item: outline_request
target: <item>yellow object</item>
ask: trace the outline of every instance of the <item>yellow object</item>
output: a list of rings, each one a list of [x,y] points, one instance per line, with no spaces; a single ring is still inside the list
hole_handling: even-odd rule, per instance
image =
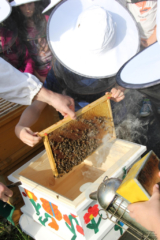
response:
[[[15,225],[15,226],[19,224],[19,220],[22,214],[22,211],[21,213],[20,209],[16,210],[13,212],[12,218]]]
[[[131,203],[143,201],[147,201],[148,200],[150,196],[140,183],[137,178],[138,174],[150,156],[151,155],[151,151],[150,153],[146,154],[143,158],[133,165],[129,172],[118,189],[117,192],[118,194],[127,200]]]

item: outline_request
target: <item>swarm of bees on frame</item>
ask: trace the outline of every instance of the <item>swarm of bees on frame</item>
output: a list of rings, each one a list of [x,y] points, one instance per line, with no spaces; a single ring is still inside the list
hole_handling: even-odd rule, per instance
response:
[[[60,130],[52,132],[48,135],[50,144],[58,172],[58,177],[60,177],[67,173],[71,171],[73,167],[81,163],[83,160],[97,149],[97,147],[101,145],[103,136],[107,130],[106,124],[107,120],[106,117],[94,117],[93,120],[89,120],[81,118],[78,118],[73,124],[68,127],[64,127]]]

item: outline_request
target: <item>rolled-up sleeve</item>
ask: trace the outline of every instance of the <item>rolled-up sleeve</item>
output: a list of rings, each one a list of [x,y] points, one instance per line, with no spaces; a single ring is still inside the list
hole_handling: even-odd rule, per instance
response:
[[[33,102],[32,101],[35,96],[40,90],[42,88],[42,84],[36,77],[31,74],[27,73],[23,73],[19,71],[7,62],[1,58],[0,59],[0,97],[12,102],[24,105],[29,105]]]

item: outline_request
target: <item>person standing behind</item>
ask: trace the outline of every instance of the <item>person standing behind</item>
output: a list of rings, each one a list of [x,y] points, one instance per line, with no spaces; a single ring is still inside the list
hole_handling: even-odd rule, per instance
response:
[[[157,4],[157,0],[142,1],[138,0],[127,0],[127,8],[131,13],[135,19],[137,23],[140,35],[141,41],[141,50],[143,47],[147,47],[157,41],[156,32],[156,22]]]
[[[75,119],[74,104],[74,100],[70,97],[55,93],[43,87],[41,82],[37,78],[31,74],[27,73],[23,73],[18,70],[2,58],[0,56],[0,97],[5,99],[8,101],[24,105],[31,105],[32,101],[36,100],[47,103],[53,107],[63,115],[68,115],[72,118]],[[7,0],[0,0],[0,23],[6,20],[10,15],[12,10],[10,5]]]
[[[13,13],[12,15],[18,27],[20,39],[25,43],[29,51],[29,53],[33,60],[35,64],[35,69],[34,74],[39,78],[41,82],[44,82],[47,76],[47,75],[51,68],[52,64],[52,55],[47,42],[46,35],[46,27],[49,16],[46,16],[42,15],[43,6],[41,1],[39,0],[15,0],[10,3],[13,8]]]
[[[140,51],[141,51],[152,44],[157,41],[156,32],[156,22],[157,4],[157,0],[151,0],[147,1],[139,0],[130,0],[124,1],[119,0],[118,2],[119,2],[125,7],[126,7],[133,16],[137,23],[137,25],[139,30],[140,38]],[[143,96],[143,101],[142,106],[140,112],[140,116],[142,117],[146,117],[150,115],[152,110],[150,99],[144,95]],[[160,108],[156,109],[160,115]]]
[[[119,85],[126,88],[130,89],[136,89],[141,92],[149,96],[156,108],[160,107],[160,72],[159,68],[160,64],[160,0],[158,1],[156,22],[157,24],[157,42],[153,44],[149,47],[143,51],[136,55],[121,67],[116,76],[116,80]],[[128,205],[128,209],[130,212],[130,216],[135,219],[135,220],[149,231],[153,231],[156,234],[157,240],[160,240],[160,192],[159,183],[153,186],[153,191],[151,197],[148,201],[142,202],[133,203]],[[160,171],[157,176],[160,177]]]

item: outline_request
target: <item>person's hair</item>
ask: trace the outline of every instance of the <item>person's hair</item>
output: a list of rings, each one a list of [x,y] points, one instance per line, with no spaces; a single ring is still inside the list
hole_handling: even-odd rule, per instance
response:
[[[24,65],[24,61],[26,53],[26,48],[24,43],[19,39],[18,38],[18,42],[19,46],[21,46],[18,50],[17,47],[16,42],[18,35],[18,29],[16,24],[12,17],[11,16],[6,19],[6,20],[1,23],[0,24],[0,29],[6,42],[8,35],[8,31],[12,32],[13,33],[12,38],[9,44],[9,45],[4,46],[4,48],[3,50],[1,45],[0,48],[0,58],[1,56],[4,60],[8,61],[8,60],[5,55],[4,52],[8,50],[8,48],[10,48],[12,47],[16,53],[18,57],[19,60],[17,68],[19,68]],[[10,64],[12,64],[11,62]]]
[[[34,56],[31,51],[32,48],[28,38],[28,34],[27,27],[28,18],[25,17],[21,11],[19,7],[14,7],[12,11],[12,16],[16,23],[18,28],[18,33],[19,37],[25,44],[33,60],[36,60]],[[40,0],[39,2],[34,2],[35,6],[35,10],[32,17],[28,19],[32,20],[35,26],[35,28],[38,34],[36,35],[36,39],[43,37],[46,35],[46,22],[45,15],[42,14],[43,8],[44,10],[43,4]]]
[[[33,22],[35,26],[37,31],[38,31],[40,35],[44,32],[45,32],[46,26],[45,16],[42,14],[43,8],[44,8],[42,3],[40,2],[34,2],[35,6],[35,10],[32,17],[30,18]],[[14,7],[12,13],[13,19],[16,21],[19,32],[20,37],[24,40],[26,41],[27,39],[27,33],[28,35],[27,28],[27,24],[28,18],[25,17],[21,11],[19,7]]]
[[[5,21],[1,22],[0,23],[0,29],[1,29],[5,28],[7,31],[11,31],[15,33],[15,30],[17,33],[17,26],[14,20],[10,17],[8,17]],[[6,36],[6,32],[4,33],[5,35],[3,36],[6,40],[7,34]]]

